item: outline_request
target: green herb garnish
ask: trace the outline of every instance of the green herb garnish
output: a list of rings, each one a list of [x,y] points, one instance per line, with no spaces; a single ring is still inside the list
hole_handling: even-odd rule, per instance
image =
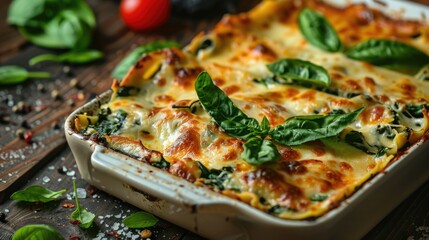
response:
[[[0,85],[17,84],[21,83],[25,81],[30,78],[50,78],[51,74],[47,72],[30,72],[28,71],[24,68],[17,66],[4,66],[0,67]]]
[[[118,80],[121,81],[124,76],[128,73],[129,69],[137,63],[137,62],[142,56],[144,54],[155,51],[167,48],[171,48],[175,47],[179,48],[180,44],[174,41],[156,41],[151,43],[150,43],[140,46],[136,48],[124,58],[119,63],[115,68],[112,73],[112,76]]]
[[[13,234],[12,239],[13,240],[45,240],[49,239],[50,240],[63,240],[65,239],[61,235],[56,229],[51,226],[42,224],[30,224],[32,225],[27,225],[20,228]]]
[[[155,225],[158,221],[158,218],[151,214],[146,212],[138,212],[133,214],[126,217],[123,221],[124,224],[129,228],[142,228],[151,227]]]
[[[249,117],[237,107],[221,89],[214,85],[212,80],[207,72],[200,73],[195,82],[195,88],[201,104],[205,110],[222,129],[229,135],[246,140],[243,146],[244,150],[241,155],[244,160],[250,164],[257,165],[275,162],[281,157],[276,147],[271,140],[265,139],[268,135],[273,140],[278,143],[292,146],[319,139],[330,137],[337,135],[347,126],[356,120],[357,116],[364,110],[362,108],[350,113],[342,114],[296,116],[288,119],[285,123],[278,126],[270,130],[270,125],[267,119],[264,117],[260,125],[256,119]]]
[[[342,50],[343,48],[341,41],[338,36],[335,30],[328,21],[323,15],[309,8],[304,8],[300,13],[298,17],[299,28],[302,34],[310,44],[321,49],[325,51],[332,52],[337,52]]]
[[[95,218],[95,214],[92,213],[87,211],[86,209],[81,208],[78,201],[76,184],[74,180],[73,182],[74,196],[76,205],[76,209],[73,213],[72,211],[71,218],[72,220],[79,221],[79,225],[80,227],[85,229],[89,228],[92,224]]]
[[[67,189],[63,189],[58,191],[52,191],[42,186],[41,186],[33,185],[35,186],[30,186],[26,188],[23,190],[18,191],[12,194],[10,198],[14,200],[30,202],[42,202],[44,203],[52,201],[58,199],[66,190]]]
[[[40,46],[52,48],[86,49],[91,41],[92,35],[92,31],[95,27],[96,22],[95,17],[91,9],[84,0],[36,0],[32,1],[22,0],[14,0],[10,5],[7,18],[8,23],[17,26],[21,34],[27,39],[33,43]]]
[[[63,54],[58,55],[50,54],[45,54],[39,55],[30,59],[29,64],[30,65],[34,65],[41,62],[47,61],[62,62],[76,64],[83,64],[95,61],[100,59],[103,57],[103,53],[99,51],[95,50],[85,50],[83,51],[73,51],[67,52]]]
[[[328,87],[331,83],[331,79],[326,69],[320,66],[307,61],[296,59],[283,59],[267,65],[267,67],[274,75],[282,78],[291,79],[298,84],[303,85],[313,85],[321,87]]]
[[[356,60],[363,61],[376,65],[382,66],[393,67],[410,67],[419,68],[424,65],[429,63],[429,58],[426,54],[414,47],[405,43],[393,40],[381,39],[370,39],[355,46],[345,52],[348,57]]]
[[[288,119],[282,124],[277,126],[271,130],[270,135],[273,139],[275,141],[281,144],[291,146],[303,144],[303,143],[338,135],[346,127],[355,121],[364,108],[359,109],[350,113],[342,114],[316,115],[296,116]]]

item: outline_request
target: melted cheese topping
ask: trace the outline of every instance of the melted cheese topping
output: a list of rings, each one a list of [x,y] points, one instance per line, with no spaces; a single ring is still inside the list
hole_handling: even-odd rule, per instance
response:
[[[411,76],[347,58],[344,54],[324,52],[310,45],[300,33],[296,20],[300,9],[307,5],[325,15],[337,31],[346,48],[368,38],[388,38],[403,41],[429,54],[429,27],[418,22],[391,19],[382,14],[363,5],[351,5],[343,9],[312,1],[265,1],[251,11],[243,14],[226,16],[210,33],[197,35],[184,50],[167,49],[145,55],[130,71],[121,83],[115,81],[112,87],[114,96],[100,109],[110,109],[110,118],[123,112],[127,115],[119,122],[123,124],[109,136],[103,136],[110,147],[154,165],[165,160],[170,164],[163,169],[198,185],[209,187],[223,194],[242,201],[262,210],[286,219],[302,219],[320,216],[349,196],[368,179],[381,171],[394,160],[399,150],[411,145],[422,139],[429,127],[428,114],[424,107],[419,117],[409,114],[407,106],[417,106],[428,103],[429,95],[429,82],[417,81]],[[278,162],[270,165],[252,166],[241,159],[240,155],[243,150],[243,140],[232,137],[223,132],[197,103],[193,108],[177,108],[177,106],[188,106],[198,99],[194,87],[196,76],[203,71],[207,71],[216,83],[247,115],[261,121],[265,115],[273,127],[283,123],[287,118],[298,115],[325,114],[335,110],[350,112],[364,106],[364,110],[356,121],[345,129],[339,136],[315,141],[292,147],[276,144],[282,158]],[[294,85],[260,84],[253,81],[271,75],[265,65],[283,58],[299,58],[323,66],[332,77],[334,94]],[[233,169],[222,173],[222,187],[215,187],[212,180],[203,177],[200,163],[210,170]],[[77,117],[77,128],[91,135],[96,130],[86,114]],[[132,94],[125,96],[119,93],[121,89],[131,89]],[[199,48],[205,40],[212,44],[204,49]],[[349,142],[353,135],[355,145]]]

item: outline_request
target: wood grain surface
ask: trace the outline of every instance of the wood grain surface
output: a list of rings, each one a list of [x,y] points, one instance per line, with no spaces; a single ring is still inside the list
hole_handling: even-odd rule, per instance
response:
[[[14,28],[7,25],[5,20],[10,0],[1,0],[0,5],[0,65],[17,65],[33,70],[49,71],[55,76],[51,79],[40,79],[30,80],[23,84],[15,86],[0,87],[0,212],[6,215],[5,221],[0,221],[0,240],[9,239],[15,230],[27,224],[40,223],[49,224],[60,230],[65,238],[76,237],[88,239],[104,236],[109,239],[129,239],[140,234],[138,230],[128,230],[121,224],[123,217],[140,210],[92,187],[81,179],[72,154],[65,141],[63,126],[65,117],[75,109],[109,88],[112,81],[110,73],[119,61],[133,48],[143,43],[158,39],[174,39],[185,45],[199,32],[211,29],[221,17],[223,13],[216,13],[199,18],[173,16],[167,24],[155,31],[144,33],[136,33],[128,30],[121,21],[118,15],[119,1],[109,0],[87,0],[97,15],[97,28],[94,36],[93,47],[103,51],[106,55],[104,59],[95,63],[79,66],[54,63],[43,63],[29,68],[28,63],[29,58],[42,53],[57,53],[59,52],[37,47],[24,40]],[[429,181],[421,187],[365,236],[365,239],[429,239]],[[67,195],[59,200],[46,204],[26,204],[9,200],[10,193],[30,185],[42,185],[54,190],[67,189]],[[77,180],[77,186],[86,190],[88,197],[80,199],[81,205],[97,215],[94,226],[87,230],[83,230],[77,226],[70,223],[69,217],[74,208],[65,208],[64,204],[74,202],[70,199],[73,178]],[[150,229],[152,233],[151,239],[177,239],[190,240],[203,238],[161,219],[158,224]],[[239,2],[235,11],[247,11],[259,1],[248,1],[244,0]],[[18,129],[28,132],[32,131],[33,137],[29,144],[15,135]],[[29,112],[16,113],[11,108],[22,101]],[[52,91],[58,91],[60,98],[54,99],[51,95]],[[78,79],[78,86],[71,86],[72,79]],[[418,2],[429,5],[429,0],[419,0]],[[37,89],[40,84],[44,86],[44,90]]]

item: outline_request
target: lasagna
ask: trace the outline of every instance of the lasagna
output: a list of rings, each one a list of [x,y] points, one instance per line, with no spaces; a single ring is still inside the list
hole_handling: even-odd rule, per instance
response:
[[[111,101],[101,104],[98,112],[90,112],[77,115],[74,122],[76,131],[99,143],[198,185],[243,202],[272,215],[287,219],[310,219],[323,215],[353,193],[372,176],[381,172],[411,146],[426,139],[429,126],[428,102],[429,98],[428,64],[429,28],[425,23],[392,18],[363,4],[353,4],[342,8],[319,1],[264,1],[249,12],[225,16],[210,32],[198,34],[184,49],[169,48],[145,54],[121,81],[113,80]]]

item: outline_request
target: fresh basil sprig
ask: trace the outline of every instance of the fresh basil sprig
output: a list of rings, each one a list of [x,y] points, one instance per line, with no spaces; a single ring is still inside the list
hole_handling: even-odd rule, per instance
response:
[[[149,213],[145,212],[137,212],[135,213],[130,215],[126,217],[123,221],[124,225],[128,227],[129,228],[142,228],[151,227],[155,225],[159,220],[153,215]]]
[[[375,65],[391,67],[421,67],[424,65],[429,63],[429,56],[424,53],[416,48],[412,46],[405,43],[393,40],[383,39],[370,39],[355,46],[345,52],[346,56],[353,59],[370,63]]]
[[[321,49],[325,51],[332,52],[340,52],[343,48],[341,41],[338,36],[335,30],[328,21],[323,15],[309,8],[304,8],[300,13],[298,17],[299,28],[302,34],[307,40],[312,45]]]
[[[281,157],[275,145],[270,140],[265,139],[268,135],[273,140],[278,143],[291,146],[302,144],[306,142],[338,135],[347,126],[356,120],[356,119],[363,110],[362,108],[350,113],[322,115],[296,116],[288,119],[282,124],[270,130],[270,125],[267,118],[264,117],[260,125],[255,119],[249,117],[237,107],[221,89],[214,85],[212,80],[207,72],[200,73],[195,82],[195,88],[200,102],[204,109],[223,130],[229,135],[246,140],[243,146],[244,150],[240,156],[251,165],[258,165],[275,162]]]
[[[159,50],[166,48],[171,48],[175,47],[179,48],[180,44],[174,41],[156,41],[138,47],[136,48],[129,54],[123,59],[121,61],[115,68],[112,73],[113,77],[120,81],[127,73],[132,66],[140,59],[142,55],[147,53]]]
[[[321,66],[311,63],[311,62],[298,59],[282,59],[267,65],[267,68],[275,75],[284,78],[288,78],[294,80],[297,84],[304,85],[314,85],[324,87],[329,87],[332,81],[326,69]]]
[[[88,5],[84,0],[39,0],[35,1],[19,0],[14,0],[11,4],[9,8],[7,20],[9,24],[16,25],[23,36],[33,43],[40,46],[52,48],[84,49],[90,44],[92,36],[92,31],[95,27],[96,22],[94,14]]]
[[[205,110],[224,131],[231,136],[247,140],[243,146],[244,150],[241,156],[244,160],[250,164],[257,165],[277,161],[280,156],[277,149],[274,144],[265,142],[269,140],[263,140],[269,132],[269,123],[265,116],[261,127],[257,120],[249,117],[236,106],[232,101],[220,88],[215,85],[207,72],[201,72],[198,76],[195,82],[195,88],[201,104]]]
[[[81,208],[78,201],[76,184],[74,180],[73,182],[74,194],[76,206],[76,209],[73,213],[72,211],[71,218],[72,220],[79,221],[79,225],[80,227],[85,229],[89,228],[92,224],[95,218],[95,215],[92,213],[83,208]]]
[[[76,64],[82,64],[92,62],[102,58],[104,56],[103,53],[97,50],[85,50],[83,51],[72,51],[64,53],[59,55],[49,54],[45,54],[39,55],[30,59],[29,64],[30,65],[34,65],[38,63],[46,61],[61,62]]]
[[[27,225],[20,228],[13,234],[12,239],[13,240],[36,240],[40,239],[40,240],[44,239],[55,240],[63,240],[65,239],[61,235],[56,229],[51,226],[42,224],[30,224],[32,225]]]
[[[44,203],[52,201],[57,199],[67,190],[63,189],[58,191],[52,191],[42,186],[33,185],[28,187],[23,190],[18,191],[12,194],[10,198],[13,200],[23,201],[30,202],[42,202]]]
[[[361,108],[352,112],[344,114],[314,115],[300,116],[295,116],[288,119],[282,124],[277,126],[270,131],[270,135],[273,140],[281,144],[290,146],[299,145],[307,142],[338,135],[344,128],[355,121],[364,108]]]
[[[30,78],[50,78],[51,74],[47,72],[30,72],[28,71],[24,68],[17,66],[1,66],[0,69],[0,85],[16,84],[21,83],[25,81]]]

